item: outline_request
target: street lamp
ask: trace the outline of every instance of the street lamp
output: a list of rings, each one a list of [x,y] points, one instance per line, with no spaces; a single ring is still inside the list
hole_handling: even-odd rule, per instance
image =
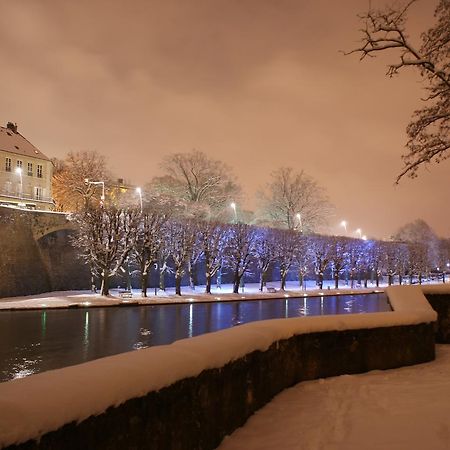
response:
[[[359,228],[355,230],[355,233],[358,234],[359,238],[362,239],[362,230]]]
[[[347,226],[348,222],[346,220],[342,220],[344,221],[341,221],[340,226],[342,226],[344,229],[345,230],[345,234],[347,234]]]
[[[21,199],[23,194],[23,190],[22,175],[22,169],[21,167],[17,167],[14,172],[20,176],[20,184],[19,199]]]
[[[298,218],[299,223],[300,233],[303,233],[303,229],[302,218],[300,213],[297,213],[296,216],[297,220]]]
[[[139,186],[138,188],[137,186],[136,191],[139,196],[140,202],[140,211],[142,214],[143,209],[142,192],[142,190]]]
[[[230,205],[231,209],[232,208],[234,212],[234,218],[236,224],[238,220],[237,221],[237,216],[236,203],[234,202],[233,201]]]
[[[103,181],[89,181],[89,179],[87,178],[85,178],[85,183],[88,185],[100,185],[102,186],[101,205],[103,206],[105,198],[105,182]]]

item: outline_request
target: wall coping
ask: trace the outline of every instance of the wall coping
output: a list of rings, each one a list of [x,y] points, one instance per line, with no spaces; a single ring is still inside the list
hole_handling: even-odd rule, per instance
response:
[[[237,327],[178,341],[171,344],[116,355],[73,366],[41,373],[26,378],[0,383],[0,447],[35,439],[70,422],[80,422],[90,416],[102,414],[108,407],[117,406],[130,399],[140,397],[168,386],[182,379],[199,375],[203,370],[218,368],[257,350],[265,351],[275,342],[289,338],[295,335],[331,331],[379,328],[435,322],[437,315],[427,301],[419,286],[393,286],[385,289],[394,311],[376,313],[321,316],[270,320],[254,322]]]

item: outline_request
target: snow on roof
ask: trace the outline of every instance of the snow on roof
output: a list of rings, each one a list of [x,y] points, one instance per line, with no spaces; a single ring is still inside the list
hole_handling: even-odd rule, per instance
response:
[[[19,155],[41,159],[49,161],[50,159],[45,155],[38,149],[33,145],[24,137],[19,133],[10,128],[0,127],[0,150],[12,153]]]
[[[109,406],[117,406],[130,399],[140,397],[168,386],[181,379],[196,376],[206,369],[219,368],[256,350],[266,351],[271,344],[298,334],[336,330],[361,329],[428,323],[436,320],[437,316],[423,295],[419,286],[397,287],[387,289],[394,312],[308,317],[259,321],[220,331],[177,341],[169,345],[158,346],[108,357],[61,369],[45,372],[21,379],[0,383],[0,447],[33,439],[73,421],[79,422],[93,415],[102,414]]]

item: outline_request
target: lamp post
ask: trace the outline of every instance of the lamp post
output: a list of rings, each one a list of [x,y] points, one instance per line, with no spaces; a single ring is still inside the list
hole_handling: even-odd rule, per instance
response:
[[[139,187],[136,188],[136,192],[139,196],[140,202],[140,211],[142,215],[143,209],[142,192],[142,189]]]
[[[362,239],[362,230],[359,228],[355,230],[355,233],[360,237],[358,238]]]
[[[303,229],[302,218],[300,213],[297,213],[296,216],[297,220],[298,218],[300,233],[303,233]]]
[[[348,222],[346,220],[342,220],[344,221],[341,221],[340,226],[342,226],[344,229],[345,230],[345,234],[347,234],[347,226]]]
[[[22,169],[21,167],[17,167],[15,170],[16,174],[18,174],[20,178],[20,184],[19,199],[22,199],[23,194],[23,190],[22,173]]]
[[[231,209],[232,208],[234,212],[234,220],[236,224],[238,220],[237,221],[237,216],[236,203],[234,202],[233,201],[230,205]]]
[[[102,186],[102,190],[101,201],[100,203],[102,207],[104,205],[105,195],[105,182],[103,181],[90,181],[87,177],[84,182],[88,185],[100,185]]]

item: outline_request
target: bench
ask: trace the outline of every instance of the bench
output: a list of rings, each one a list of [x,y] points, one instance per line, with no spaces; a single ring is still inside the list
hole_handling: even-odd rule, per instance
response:
[[[122,298],[132,298],[133,296],[132,292],[128,290],[119,290],[119,296]]]

